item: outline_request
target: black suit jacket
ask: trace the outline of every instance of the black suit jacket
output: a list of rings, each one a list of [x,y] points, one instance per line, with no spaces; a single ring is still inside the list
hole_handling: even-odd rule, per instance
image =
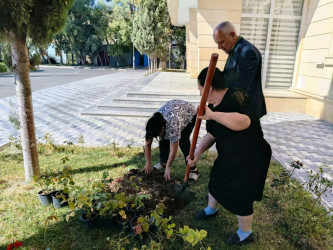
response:
[[[237,72],[237,77],[231,81],[227,81],[229,86],[236,88],[240,88],[246,91],[250,96],[250,114],[256,118],[260,118],[266,114],[267,114],[265,101],[262,89],[261,73],[262,63],[262,58],[260,53],[258,49],[252,44],[248,41],[241,37],[240,37],[235,45],[231,50],[228,57],[224,70]]]

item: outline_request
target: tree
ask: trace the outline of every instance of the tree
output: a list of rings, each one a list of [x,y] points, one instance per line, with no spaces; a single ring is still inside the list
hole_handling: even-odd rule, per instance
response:
[[[87,55],[89,56],[94,65],[97,65],[97,61],[100,60],[99,55],[99,51],[103,49],[103,41],[108,25],[107,10],[104,3],[98,2],[96,5],[94,0],[76,0],[69,12],[69,17],[66,23],[66,25],[63,31],[55,36],[55,42],[58,49],[63,49],[67,53],[77,54],[81,64],[85,64]]]
[[[113,0],[110,5],[111,9],[111,13],[109,17],[110,18],[107,31],[107,37],[110,42],[108,45],[108,54],[112,55],[117,61],[117,65],[119,65],[120,57],[122,55],[130,50],[132,44],[131,40],[132,24],[132,0]]]
[[[165,61],[168,49],[168,45],[170,41],[171,30],[170,29],[170,21],[169,16],[167,12],[167,7],[166,0],[147,0],[143,1],[140,1],[134,20],[134,27],[132,36],[132,40],[135,46],[141,54],[146,54],[153,59],[154,65],[154,69],[156,69],[156,58],[159,57]]]
[[[67,13],[74,0],[47,0],[43,1],[33,0],[0,0],[0,39],[5,39],[10,41],[12,53],[12,63],[15,76],[16,91],[18,104],[21,139],[24,163],[25,174],[25,178],[28,182],[33,175],[40,175],[35,132],[32,99],[32,94],[30,82],[29,67],[29,59],[27,45],[27,37],[30,37],[33,44],[37,46],[46,44],[52,41],[53,34],[61,30],[64,26]]]

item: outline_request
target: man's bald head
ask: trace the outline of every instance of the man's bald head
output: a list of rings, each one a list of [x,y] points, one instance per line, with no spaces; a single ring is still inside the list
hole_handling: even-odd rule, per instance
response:
[[[223,50],[228,55],[230,51],[237,41],[238,37],[236,30],[233,24],[227,21],[226,21],[217,25],[214,30],[213,35],[214,41],[218,44],[218,48]]]

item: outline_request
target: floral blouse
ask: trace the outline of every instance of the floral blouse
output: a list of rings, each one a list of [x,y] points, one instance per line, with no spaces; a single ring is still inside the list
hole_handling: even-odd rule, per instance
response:
[[[186,101],[180,100],[170,100],[157,111],[162,114],[166,122],[165,136],[164,137],[165,139],[169,139],[171,143],[175,143],[180,140],[182,130],[192,121],[193,117],[197,112],[197,108],[192,104]]]

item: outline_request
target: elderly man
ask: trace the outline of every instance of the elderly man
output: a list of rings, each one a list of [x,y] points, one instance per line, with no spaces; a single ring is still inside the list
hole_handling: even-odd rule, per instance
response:
[[[214,30],[213,37],[218,46],[218,48],[223,50],[228,56],[224,70],[233,71],[237,73],[237,77],[233,83],[232,87],[240,88],[244,90],[249,94],[251,99],[250,104],[251,115],[257,118],[260,118],[266,114],[267,114],[265,102],[262,89],[261,74],[262,57],[258,49],[252,44],[237,34],[235,27],[228,21],[218,24]]]

